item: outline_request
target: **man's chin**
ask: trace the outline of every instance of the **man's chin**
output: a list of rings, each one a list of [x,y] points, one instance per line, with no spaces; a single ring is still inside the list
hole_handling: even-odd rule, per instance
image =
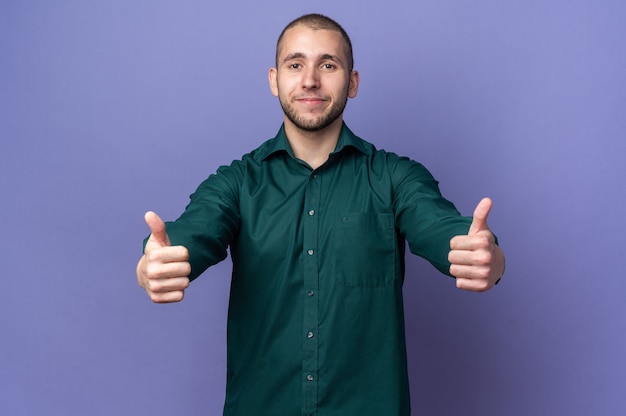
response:
[[[287,118],[299,129],[307,132],[318,132],[323,130],[332,125],[339,117],[339,116],[332,118],[325,117],[312,119],[306,119],[291,117],[287,114]]]

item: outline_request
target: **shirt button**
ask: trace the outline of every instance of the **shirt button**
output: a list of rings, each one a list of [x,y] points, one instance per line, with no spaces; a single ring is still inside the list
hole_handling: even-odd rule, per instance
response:
[[[307,333],[307,336],[309,339],[314,337],[313,331],[312,333],[311,331]]]
[[[313,381],[314,379],[312,375],[310,374],[308,375],[307,376],[307,380],[309,381]]]
[[[313,255],[314,254],[314,250],[310,249],[306,252],[310,255]]]
[[[315,213],[315,211],[314,210],[310,210],[308,213],[309,216],[313,216]]]
[[[310,290],[312,291],[309,291],[307,292],[307,296],[312,297],[314,296],[314,291]]]

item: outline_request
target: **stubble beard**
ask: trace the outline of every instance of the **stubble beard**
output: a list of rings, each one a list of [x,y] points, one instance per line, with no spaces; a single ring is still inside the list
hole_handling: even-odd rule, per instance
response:
[[[346,95],[342,101],[337,101],[325,112],[319,116],[311,119],[300,116],[293,106],[287,100],[279,99],[281,106],[286,117],[298,128],[304,131],[311,132],[315,132],[323,130],[335,122],[343,113],[347,103],[348,98]]]

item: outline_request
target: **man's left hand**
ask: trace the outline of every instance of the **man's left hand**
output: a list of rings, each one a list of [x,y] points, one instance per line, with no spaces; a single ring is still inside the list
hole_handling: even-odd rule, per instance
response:
[[[467,235],[461,235],[453,237],[450,242],[450,249],[448,259],[451,263],[450,272],[456,279],[456,286],[461,289],[472,291],[481,292],[488,290],[496,284],[504,273],[505,265],[505,259],[502,251],[495,242],[495,238],[487,224],[487,218],[493,205],[491,198],[483,198],[475,209],[471,226]]]

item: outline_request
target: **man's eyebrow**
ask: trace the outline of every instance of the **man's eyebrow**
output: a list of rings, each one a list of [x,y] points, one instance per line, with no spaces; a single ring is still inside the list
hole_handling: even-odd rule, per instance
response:
[[[284,63],[289,61],[295,59],[305,58],[305,54],[298,52],[287,55],[282,62]]]
[[[319,56],[320,60],[330,60],[336,62],[341,65],[343,65],[343,62],[338,56],[329,54],[323,54]]]
[[[322,54],[317,58],[320,60],[330,60],[336,62],[341,65],[343,65],[343,62],[338,56],[330,54]],[[285,63],[292,60],[297,59],[306,58],[305,54],[301,52],[297,52],[290,54],[285,57],[282,62]]]

